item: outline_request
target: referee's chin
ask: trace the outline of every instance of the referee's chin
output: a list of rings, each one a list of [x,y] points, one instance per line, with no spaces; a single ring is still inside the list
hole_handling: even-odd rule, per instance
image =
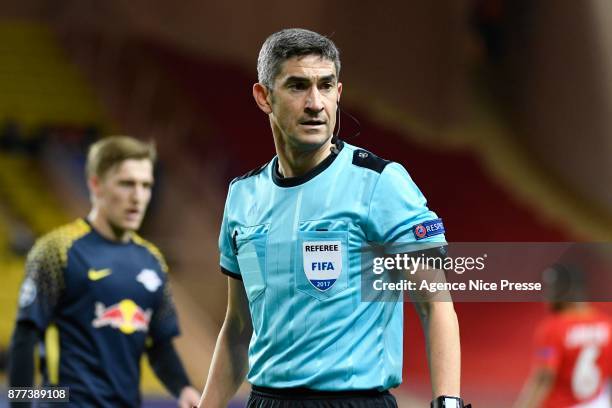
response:
[[[292,143],[299,151],[308,152],[313,152],[321,149],[325,147],[330,141],[333,135],[313,134],[307,134],[305,135],[301,135]]]

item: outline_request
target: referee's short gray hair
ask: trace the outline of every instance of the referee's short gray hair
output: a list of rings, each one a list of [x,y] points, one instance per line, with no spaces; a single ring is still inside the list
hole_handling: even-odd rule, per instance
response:
[[[274,80],[280,71],[282,63],[288,59],[297,56],[302,56],[314,54],[333,62],[336,69],[336,77],[339,77],[341,63],[340,65],[339,51],[333,42],[328,38],[315,32],[309,30],[297,28],[284,29],[273,34],[268,37],[263,44],[259,54],[257,66],[258,76],[258,81],[270,90],[273,89]]]

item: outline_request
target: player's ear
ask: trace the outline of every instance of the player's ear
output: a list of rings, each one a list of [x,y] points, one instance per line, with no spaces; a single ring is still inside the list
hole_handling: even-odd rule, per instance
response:
[[[92,175],[88,177],[87,182],[90,193],[92,196],[96,197],[99,195],[100,191],[100,178],[96,175]]]
[[[337,103],[339,103],[341,94],[342,92],[343,87],[341,82],[338,82],[337,87]]]
[[[269,99],[269,91],[267,87],[260,83],[255,83],[253,86],[253,96],[258,106],[264,113],[268,114],[272,113],[271,105]]]

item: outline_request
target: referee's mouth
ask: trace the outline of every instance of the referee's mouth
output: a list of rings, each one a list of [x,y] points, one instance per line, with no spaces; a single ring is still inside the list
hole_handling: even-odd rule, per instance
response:
[[[301,124],[300,125],[308,127],[316,127],[325,125],[328,122],[321,120],[317,120],[311,119],[309,120],[305,120],[298,122]]]

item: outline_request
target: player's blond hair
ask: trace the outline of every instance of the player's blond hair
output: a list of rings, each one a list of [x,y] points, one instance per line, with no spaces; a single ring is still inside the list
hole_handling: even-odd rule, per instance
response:
[[[144,142],[128,136],[111,136],[100,140],[90,146],[87,157],[86,166],[86,177],[95,176],[102,178],[108,170],[126,160],[131,159],[139,160],[144,159],[149,159],[153,164],[157,157],[156,148],[154,142]]]

